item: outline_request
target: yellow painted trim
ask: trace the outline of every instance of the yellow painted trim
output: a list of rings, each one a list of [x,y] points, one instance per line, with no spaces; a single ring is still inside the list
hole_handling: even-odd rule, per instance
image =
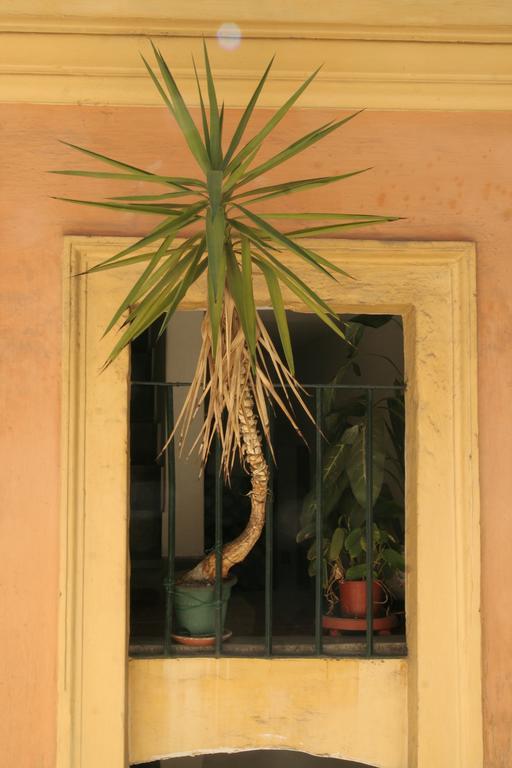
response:
[[[245,37],[333,39],[451,40],[456,42],[512,40],[512,9],[509,3],[498,0],[465,0],[463,15],[459,5],[441,0],[392,0],[383,3],[379,0],[344,0],[342,8],[338,0],[326,0],[313,6],[309,0],[294,0],[292,14],[290,5],[269,0],[242,3],[237,0],[188,0],[187,4],[178,0],[155,0],[145,5],[136,0],[113,0],[103,5],[94,0],[78,0],[68,5],[63,13],[62,3],[58,0],[4,0],[0,17],[0,26],[9,31],[96,33],[117,33],[142,35],[213,36],[223,22],[236,22],[243,31]]]
[[[398,768],[407,764],[407,660],[390,658],[384,662],[371,660],[285,659],[197,659],[131,660],[130,665],[130,757],[135,763],[169,756],[171,743],[173,755],[258,749],[293,749],[318,755],[357,759],[365,764]]]
[[[308,243],[348,269],[356,279],[340,286],[319,275],[306,277],[341,312],[395,312],[404,316],[407,381],[407,593],[409,658],[405,661],[321,660],[135,660],[130,663],[130,758],[149,759],[158,755],[253,746],[285,746],[344,756],[390,768],[482,768],[480,632],[480,575],[476,365],[475,253],[473,244],[321,240]],[[134,276],[118,270],[70,281],[68,276],[114,253],[129,241],[122,238],[67,238],[65,262],[65,331],[63,384],[64,426],[61,586],[61,635],[59,768],[86,768],[90,765],[126,766],[126,664],[127,392],[128,360],[126,355],[104,374],[97,373],[111,342],[99,339],[114,305],[126,291],[126,282]],[[302,663],[312,682],[325,676],[338,681],[320,706],[316,697],[288,700],[293,673]],[[343,683],[356,685],[367,716],[377,730],[384,723],[390,738],[369,742],[358,708],[343,700]],[[220,713],[211,728],[211,714],[226,709],[249,713],[239,742]],[[281,704],[281,713],[269,718],[266,696],[255,697],[252,677],[258,665],[268,676],[259,678],[260,688]],[[327,712],[344,711],[339,727],[339,749],[332,743],[332,728],[324,728]],[[198,285],[188,298],[188,308],[204,306],[204,286]],[[266,299],[263,283],[256,279],[256,298],[261,305]],[[289,255],[286,262],[296,270],[305,267]],[[389,693],[383,703],[379,692],[387,685]],[[184,708],[177,722],[176,703]],[[288,306],[300,307],[287,295]],[[303,726],[289,722],[288,713]]]
[[[85,281],[75,277],[85,263],[72,240],[67,239],[63,273],[63,342],[61,491],[58,722],[58,768],[86,768],[103,765],[124,767],[126,763],[126,662],[128,645],[127,622],[128,418],[128,354],[100,375],[108,346],[98,337],[97,330],[104,321],[93,289],[92,300],[88,300]]]
[[[273,0],[256,3],[194,1],[185,3],[159,1],[147,7],[136,2],[107,4],[104,11],[89,0],[75,3],[65,16],[60,11],[61,3],[32,0],[20,10],[18,2],[9,1],[0,16],[0,101],[57,104],[121,105],[154,105],[161,104],[140,60],[139,51],[150,53],[148,37],[152,37],[169,57],[189,104],[198,104],[190,53],[201,59],[201,37],[212,38],[209,47],[226,107],[243,107],[270,57],[278,53],[273,75],[261,95],[260,106],[275,107],[320,63],[325,64],[315,85],[304,94],[299,105],[308,108],[439,109],[448,110],[512,110],[512,6],[474,0],[466,4],[462,25],[458,8],[440,0],[420,0],[411,8],[410,0],[358,2],[330,0],[320,5],[297,0],[293,15]],[[215,33],[222,21],[238,21],[243,35],[242,45],[235,51],[224,51],[216,42]]]

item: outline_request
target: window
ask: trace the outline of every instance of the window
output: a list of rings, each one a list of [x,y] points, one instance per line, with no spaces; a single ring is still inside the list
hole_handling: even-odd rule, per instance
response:
[[[60,590],[59,765],[80,764],[125,765],[128,730],[131,761],[137,764],[161,755],[197,754],[231,748],[271,748],[274,717],[267,702],[278,702],[283,688],[289,692],[284,746],[315,752],[322,734],[322,752],[385,766],[405,766],[411,758],[428,765],[434,751],[456,768],[482,764],[479,605],[479,517],[476,372],[475,248],[471,243],[318,241],[316,247],[357,277],[342,294],[334,280],[325,283],[326,299],[341,311],[392,311],[404,318],[407,383],[407,483],[407,592],[408,656],[371,664],[352,658],[341,663],[335,658],[270,659],[206,658],[131,658],[126,672],[128,454],[127,381],[129,357],[122,354],[102,375],[98,375],[112,341],[100,338],[111,316],[113,301],[121,302],[128,288],[118,272],[100,272],[91,280],[70,280],[68,276],[83,272],[131,243],[123,238],[68,238],[63,282],[65,337],[62,394],[63,452],[61,466],[62,492]],[[344,707],[342,730],[339,726],[339,692],[347,687],[357,692],[357,707]],[[432,590],[432,563],[442,563],[446,576],[443,590]],[[443,627],[443,654],[435,639],[440,615],[448,618]],[[231,712],[210,729],[212,710]],[[199,291],[185,308],[192,311],[203,306]],[[191,701],[190,716],[181,721],[183,700]],[[247,711],[250,715],[251,745],[240,736],[247,732]],[[129,699],[130,720],[128,729],[123,716]],[[260,681],[263,698],[252,695]],[[365,729],[359,729],[361,710],[365,713]],[[260,305],[266,298],[260,289],[255,298]]]
[[[267,450],[272,477],[264,531],[247,558],[232,571],[237,581],[225,606],[219,584],[211,599],[217,604],[215,629],[205,637],[189,638],[174,610],[180,576],[211,550],[216,550],[243,531],[250,510],[249,479],[241,467],[235,466],[229,485],[222,480],[214,446],[202,475],[196,457],[173,446],[162,454],[161,449],[179,411],[193,372],[200,336],[201,312],[180,312],[175,317],[165,340],[152,330],[133,343],[131,398],[131,509],[130,532],[131,568],[131,656],[210,654],[234,656],[398,656],[406,654],[403,570],[404,546],[404,428],[403,333],[399,316],[345,316],[347,343],[342,342],[314,316],[289,312],[298,379],[303,384],[311,418],[295,406],[300,437],[280,412],[273,415],[272,427],[275,462]],[[272,335],[277,336],[270,313],[261,311]],[[369,586],[365,576],[371,563],[374,576]]]

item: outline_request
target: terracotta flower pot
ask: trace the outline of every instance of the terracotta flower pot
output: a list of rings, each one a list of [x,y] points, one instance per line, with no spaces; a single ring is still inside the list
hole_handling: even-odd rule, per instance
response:
[[[366,618],[367,608],[367,587],[365,579],[360,581],[344,581],[339,583],[339,591],[341,615],[345,617],[362,618]],[[386,601],[386,596],[383,588],[380,582],[374,580],[372,585],[373,599],[373,616],[379,616],[383,614]]]

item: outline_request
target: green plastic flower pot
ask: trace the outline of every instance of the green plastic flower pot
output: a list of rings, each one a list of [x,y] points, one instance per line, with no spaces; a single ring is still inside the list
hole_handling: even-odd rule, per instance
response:
[[[176,632],[196,637],[215,636],[215,585],[202,585],[182,584],[175,587],[175,598]],[[223,631],[231,589],[236,582],[236,578],[223,580],[221,597],[222,603],[222,624],[221,631]]]

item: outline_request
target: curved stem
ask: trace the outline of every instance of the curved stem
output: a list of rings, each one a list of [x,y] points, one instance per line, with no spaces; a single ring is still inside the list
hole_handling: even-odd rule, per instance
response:
[[[265,511],[269,479],[269,469],[263,453],[262,440],[258,427],[253,396],[247,385],[238,412],[242,442],[243,459],[246,469],[251,477],[251,510],[249,519],[245,529],[238,537],[224,546],[222,552],[222,579],[226,578],[234,565],[243,561],[259,539],[265,523]],[[182,581],[187,582],[193,581],[208,582],[214,581],[216,569],[214,551],[205,557],[199,564],[185,574]]]

